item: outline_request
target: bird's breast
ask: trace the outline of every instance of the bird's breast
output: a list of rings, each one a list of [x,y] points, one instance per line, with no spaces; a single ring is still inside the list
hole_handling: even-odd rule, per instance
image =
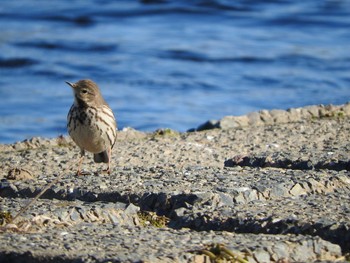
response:
[[[109,107],[105,108],[105,107],[96,108],[92,107],[82,109],[73,105],[68,115],[68,131],[74,142],[81,148],[93,153],[99,153],[107,149],[111,146],[113,146],[116,136],[116,122],[113,114]]]

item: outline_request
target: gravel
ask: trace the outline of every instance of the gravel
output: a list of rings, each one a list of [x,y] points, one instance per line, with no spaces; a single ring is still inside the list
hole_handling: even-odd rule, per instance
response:
[[[0,177],[1,246],[0,262],[209,262],[208,251],[217,252],[213,247],[220,243],[231,251],[240,255],[250,262],[286,262],[345,261],[350,250],[350,166],[349,157],[350,105],[346,104],[337,106],[313,106],[285,111],[279,110],[255,112],[244,116],[228,116],[219,121],[211,121],[199,127],[201,131],[180,133],[166,129],[147,134],[128,128],[118,132],[118,141],[113,151],[112,170],[111,175],[104,174],[102,165],[93,163],[91,156],[86,157],[82,167],[88,174],[80,177],[75,176],[79,151],[69,138],[61,136],[55,139],[35,138],[10,145],[0,145],[1,172]],[[6,215],[14,216],[53,180],[58,181],[13,222],[6,224]]]

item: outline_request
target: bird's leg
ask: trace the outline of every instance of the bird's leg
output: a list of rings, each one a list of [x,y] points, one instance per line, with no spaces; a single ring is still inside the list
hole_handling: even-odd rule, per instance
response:
[[[81,166],[84,158],[85,152],[85,150],[83,149],[81,149],[81,154],[78,166],[78,170],[76,174],[78,176],[79,176],[83,175],[81,171]]]
[[[108,153],[108,167],[105,171],[104,169],[104,172],[108,173],[109,176],[111,171],[110,168],[111,156],[111,152],[112,148],[110,147],[109,146]]]

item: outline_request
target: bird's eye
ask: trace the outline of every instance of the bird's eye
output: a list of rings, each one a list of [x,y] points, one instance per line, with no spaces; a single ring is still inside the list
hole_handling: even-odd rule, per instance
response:
[[[84,94],[86,94],[88,92],[87,89],[82,89],[81,93],[82,92]]]

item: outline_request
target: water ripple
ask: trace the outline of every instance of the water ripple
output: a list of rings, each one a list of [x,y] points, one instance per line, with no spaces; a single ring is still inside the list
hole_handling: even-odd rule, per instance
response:
[[[117,45],[99,43],[95,43],[79,41],[71,42],[43,41],[31,41],[27,42],[19,42],[14,44],[20,47],[41,48],[39,49],[57,50],[67,51],[82,52],[91,52],[89,51],[98,52],[112,52],[116,50],[117,48]]]
[[[175,50],[169,50],[159,55],[160,58],[165,58],[179,60],[189,61],[201,63],[203,62],[216,63],[263,63],[270,62],[273,60],[269,58],[268,58],[248,56],[234,57],[211,57],[205,54],[206,53],[201,53],[192,51],[182,50],[177,50],[173,49]]]
[[[39,62],[35,60],[30,58],[23,58],[19,57],[17,58],[0,58],[0,67],[3,68],[18,68],[27,67],[38,63]]]

